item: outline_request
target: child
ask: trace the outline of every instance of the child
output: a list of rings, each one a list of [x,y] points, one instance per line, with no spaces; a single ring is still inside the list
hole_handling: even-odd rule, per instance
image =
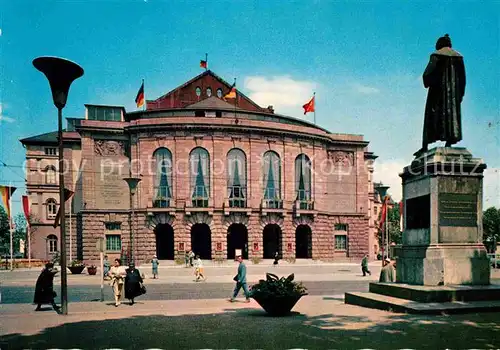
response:
[[[199,256],[197,255],[196,255],[194,263],[195,269],[196,282],[197,282],[201,279],[199,278],[203,278],[203,280],[206,280],[205,276],[203,274],[203,269],[202,262]]]
[[[158,260],[156,255],[155,255],[152,260],[152,269],[153,279],[156,279],[158,275],[158,270],[159,260]]]

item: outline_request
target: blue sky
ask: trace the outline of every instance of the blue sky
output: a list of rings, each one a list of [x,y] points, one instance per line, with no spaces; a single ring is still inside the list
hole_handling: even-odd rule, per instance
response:
[[[398,173],[411,161],[413,153],[420,147],[426,91],[423,87],[421,76],[438,37],[449,32],[454,46],[465,57],[467,84],[463,106],[463,140],[458,146],[466,147],[477,157],[483,158],[488,165],[485,181],[485,207],[500,206],[500,92],[500,34],[499,3],[491,1],[420,1],[410,2],[388,1],[294,1],[290,2],[196,1],[5,1],[0,6],[0,160],[6,164],[21,166],[24,159],[24,150],[18,139],[57,129],[56,113],[45,77],[32,67],[32,60],[41,55],[61,56],[79,63],[85,70],[85,75],[73,84],[64,113],[65,117],[84,117],[84,103],[101,103],[125,106],[129,111],[134,109],[134,97],[144,77],[146,99],[154,99],[200,73],[199,62],[208,53],[209,68],[230,82],[236,77],[238,88],[263,106],[273,105],[277,113],[304,118],[301,106],[309,100],[314,90],[317,94],[317,123],[333,132],[363,134],[370,143],[370,149],[377,154],[376,177],[391,186],[390,192],[399,200],[401,191]],[[12,183],[21,187],[15,198],[14,210],[19,211],[18,197],[23,191],[22,168],[0,168],[0,184]]]

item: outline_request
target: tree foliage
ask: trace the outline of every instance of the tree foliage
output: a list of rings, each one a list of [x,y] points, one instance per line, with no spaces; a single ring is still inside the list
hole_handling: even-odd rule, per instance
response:
[[[393,208],[389,208],[388,213],[388,223],[389,221],[388,229],[390,238],[389,243],[402,244],[402,233],[400,230],[400,212],[398,203],[396,203]],[[379,246],[382,247],[382,233],[385,237],[385,224],[378,232],[378,236]]]
[[[6,212],[4,208],[0,206],[0,251],[1,255],[10,253],[10,230],[8,217]],[[27,226],[24,214],[21,213],[16,215],[13,219],[13,221],[15,228],[13,232],[13,253],[18,253],[20,250],[20,241],[21,239],[25,241],[25,243],[27,239],[26,234],[26,226]],[[27,244],[25,244],[25,250],[27,250]]]
[[[482,220],[483,222],[483,240],[489,242],[493,242],[495,239],[498,243],[500,240],[500,209],[493,207],[491,207],[484,211]]]

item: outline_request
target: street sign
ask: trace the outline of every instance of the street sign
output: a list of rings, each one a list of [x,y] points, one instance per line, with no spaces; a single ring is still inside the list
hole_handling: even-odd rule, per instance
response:
[[[105,241],[105,239],[103,238],[98,238],[98,240],[96,242],[96,249],[100,252],[104,252],[106,248]]]

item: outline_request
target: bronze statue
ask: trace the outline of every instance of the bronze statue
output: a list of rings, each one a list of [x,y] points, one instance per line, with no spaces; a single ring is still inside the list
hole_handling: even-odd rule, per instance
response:
[[[461,117],[461,103],[464,95],[466,82],[465,69],[463,58],[457,51],[453,50],[451,40],[447,33],[445,36],[438,39],[436,45],[436,51],[431,54],[429,62],[423,74],[423,82],[428,91],[425,114],[423,133],[422,149],[415,153],[417,156],[427,150],[428,144],[438,141],[446,141],[446,147],[450,147],[454,144],[462,140]]]

